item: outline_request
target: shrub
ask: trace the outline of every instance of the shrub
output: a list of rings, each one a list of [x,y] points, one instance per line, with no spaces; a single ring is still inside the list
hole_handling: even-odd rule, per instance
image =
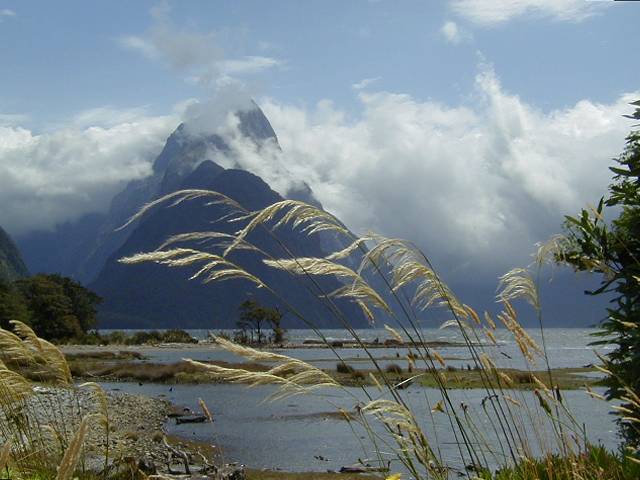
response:
[[[519,372],[514,375],[512,375],[513,380],[517,383],[520,384],[531,384],[535,382],[534,378],[532,373],[527,372]]]
[[[343,362],[339,362],[336,366],[336,370],[338,373],[349,374],[353,374],[355,370],[354,367],[351,366]]]
[[[390,364],[385,367],[385,371],[386,373],[400,375],[402,372],[402,368],[398,364],[392,363],[394,364]]]

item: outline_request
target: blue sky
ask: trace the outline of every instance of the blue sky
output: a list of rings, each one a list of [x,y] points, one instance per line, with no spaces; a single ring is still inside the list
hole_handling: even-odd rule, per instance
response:
[[[257,150],[237,140],[233,146],[234,161],[262,177],[283,195],[299,179],[308,182],[323,205],[360,234],[372,229],[383,234],[413,239],[460,281],[493,278],[514,266],[529,262],[534,245],[560,230],[564,216],[598,200],[611,180],[607,168],[622,149],[632,123],[621,115],[631,112],[630,102],[639,98],[636,36],[640,3],[572,0],[321,1],[41,2],[0,0],[0,205],[0,224],[16,236],[108,209],[111,198],[130,180],[145,177],[169,134],[185,119],[209,131],[230,132],[225,114],[249,97],[256,99],[277,132],[282,151]],[[194,111],[207,112],[195,120]]]
[[[456,103],[467,102],[481,56],[493,65],[505,88],[543,109],[564,108],[584,98],[607,103],[623,92],[633,91],[637,74],[631,44],[640,9],[630,1],[608,6],[596,1],[568,19],[535,8],[495,25],[460,13],[450,1],[313,1],[307,2],[215,1],[193,1],[170,4],[167,19],[176,31],[211,35],[211,48],[222,48],[225,59],[259,56],[277,60],[277,66],[243,78],[257,94],[271,96],[288,103],[311,105],[327,97],[351,113],[360,107],[350,86],[366,78],[378,78],[376,89],[409,94],[420,99]],[[3,113],[29,115],[28,125],[40,129],[65,120],[83,110],[107,105],[118,108],[147,107],[151,113],[168,113],[174,104],[190,97],[203,97],[202,88],[184,82],[184,74],[168,67],[163,61],[151,61],[122,46],[123,37],[144,35],[156,21],[150,13],[156,2],[4,2],[0,6],[15,14],[0,17],[0,54],[4,65],[0,106]],[[440,31],[445,22],[454,22],[463,37],[456,43],[448,42]]]

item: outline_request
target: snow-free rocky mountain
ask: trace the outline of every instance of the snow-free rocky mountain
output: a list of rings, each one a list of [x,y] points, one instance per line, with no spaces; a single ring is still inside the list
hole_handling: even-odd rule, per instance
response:
[[[12,239],[1,226],[0,228],[0,281],[13,281],[27,276],[28,272],[27,268],[17,247]]]
[[[105,298],[99,312],[100,326],[104,328],[216,328],[233,327],[238,317],[238,306],[249,297],[287,312],[283,320],[284,326],[306,328],[306,324],[291,312],[292,307],[318,327],[342,327],[341,323],[305,286],[306,280],[266,267],[255,253],[245,251],[233,252],[230,259],[264,280],[285,298],[286,302],[242,279],[204,285],[187,279],[194,269],[173,269],[153,264],[126,265],[118,263],[118,259],[134,253],[156,249],[167,237],[178,233],[215,230],[233,234],[241,225],[218,220],[230,212],[223,205],[211,205],[205,200],[188,201],[169,208],[157,208],[126,229],[116,230],[145,203],[173,191],[192,188],[214,190],[225,194],[252,211],[284,199],[258,176],[239,168],[223,168],[219,163],[229,164],[229,145],[221,135],[193,135],[185,125],[180,125],[170,136],[154,163],[152,176],[131,182],[112,201],[108,213],[87,215],[76,222],[60,225],[54,232],[35,232],[18,239],[29,268],[34,272],[57,272],[79,280]],[[328,235],[310,236],[285,226],[277,230],[277,235],[296,256],[323,256],[342,246],[343,242]],[[258,145],[272,141],[277,148],[277,137],[263,112],[256,106],[252,109],[238,112],[240,133]],[[286,257],[285,250],[263,229],[257,229],[247,239],[276,258]],[[367,322],[359,308],[343,299],[337,303],[353,327],[366,326]],[[303,182],[298,190],[288,193],[288,197],[319,205],[310,188]],[[324,278],[319,280],[322,290],[328,293],[342,286],[336,279]]]

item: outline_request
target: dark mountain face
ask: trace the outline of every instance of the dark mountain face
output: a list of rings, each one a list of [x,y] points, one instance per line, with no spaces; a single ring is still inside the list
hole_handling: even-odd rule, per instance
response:
[[[18,244],[23,251],[28,268],[33,272],[59,273],[87,284],[95,280],[110,256],[126,241],[131,231],[115,231],[144,204],[160,196],[178,189],[189,175],[205,160],[215,161],[218,156],[226,155],[230,149],[225,139],[218,135],[191,135],[183,123],[169,137],[162,151],[154,162],[152,175],[144,179],[132,181],[118,194],[113,198],[109,211],[105,214],[89,214],[76,221],[60,225],[53,231],[35,231],[17,238]],[[254,109],[238,113],[240,131],[256,143],[271,140],[277,144],[277,138],[265,115],[256,105]]]
[[[154,264],[124,265],[117,262],[120,257],[157,248],[168,236],[179,233],[214,230],[233,233],[242,227],[239,223],[214,222],[229,213],[222,205],[206,205],[205,201],[184,202],[171,208],[159,208],[123,230],[115,230],[144,204],[165,194],[184,188],[209,189],[226,194],[250,210],[259,209],[283,199],[257,176],[239,169],[223,169],[216,160],[224,156],[228,165],[230,146],[221,135],[192,135],[187,125],[180,125],[171,135],[154,163],[152,176],[131,182],[113,199],[108,213],[88,215],[78,221],[60,226],[53,232],[36,232],[21,238],[31,268],[36,271],[61,273],[75,278],[88,285],[104,298],[99,317],[103,327],[133,328],[177,326],[207,328],[235,326],[239,304],[250,296],[264,304],[277,306],[286,313],[283,322],[286,327],[306,327],[304,321],[292,314],[290,306],[317,327],[338,327],[343,325],[317,298],[318,294],[332,292],[343,285],[333,279],[320,279],[315,286],[307,279],[296,277],[266,267],[256,254],[245,251],[234,252],[230,258],[280,292],[290,305],[270,293],[241,280],[205,285],[187,280],[191,271],[172,269]],[[277,233],[279,238],[296,256],[322,256],[345,245],[325,233],[312,238],[283,226]],[[259,146],[264,141],[277,143],[276,135],[262,111],[256,108],[238,113],[240,132]],[[278,258],[288,256],[281,245],[264,229],[259,228],[248,239],[261,249]],[[347,301],[340,301],[340,306],[353,326],[366,326],[366,321],[359,308]],[[320,206],[307,184],[300,181],[300,186],[291,192],[290,197]]]
[[[9,235],[0,227],[0,281],[11,281],[28,276],[28,270],[17,247]]]
[[[105,298],[101,313],[103,325],[108,327],[143,326],[165,327],[178,325],[182,327],[234,327],[240,304],[248,298],[253,298],[263,304],[277,306],[286,313],[282,323],[289,327],[304,327],[304,323],[287,308],[292,306],[314,325],[320,327],[336,326],[341,324],[317,298],[318,290],[308,280],[269,268],[263,264],[262,257],[253,252],[241,251],[232,253],[229,258],[263,280],[286,298],[287,304],[271,293],[254,287],[249,281],[235,280],[206,285],[186,279],[195,272],[195,268],[175,269],[153,264],[125,265],[117,263],[117,258],[138,252],[152,250],[172,234],[213,229],[226,233],[233,233],[243,225],[218,220],[230,212],[223,205],[206,205],[206,200],[185,202],[173,207],[159,208],[141,221],[121,248],[116,251],[91,287]],[[283,199],[258,177],[242,170],[225,170],[210,161],[201,164],[182,184],[182,188],[204,188],[224,193],[249,209],[259,209]],[[325,254],[318,239],[283,226],[276,231],[277,236],[296,256],[320,256]],[[259,228],[248,237],[250,242],[277,258],[286,257],[286,252],[266,229]],[[355,327],[366,327],[366,321],[357,307],[343,300],[339,306]],[[335,279],[321,279],[319,283],[323,292],[328,293],[342,286]]]

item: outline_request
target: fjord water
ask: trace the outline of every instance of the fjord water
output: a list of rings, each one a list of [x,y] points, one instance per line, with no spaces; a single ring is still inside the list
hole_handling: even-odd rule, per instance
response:
[[[169,385],[126,383],[104,383],[106,388],[154,396],[161,396],[174,403],[198,411],[198,397],[206,401],[216,420],[214,424],[167,425],[168,433],[221,446],[227,460],[235,461],[257,468],[282,469],[292,471],[324,471],[355,463],[360,459],[374,459],[373,447],[361,427],[351,425],[334,414],[340,408],[350,411],[367,400],[361,388],[325,391],[309,396],[300,396],[277,402],[264,401],[275,389],[270,386],[248,388],[244,385],[219,384],[199,385]],[[563,392],[564,400],[593,443],[601,443],[614,450],[617,445],[614,418],[609,414],[610,404],[590,398],[582,389]],[[446,416],[442,414],[430,415],[427,402],[433,406],[440,398],[440,393],[434,389],[411,387],[401,393],[412,406],[430,439],[438,445],[445,460],[458,466],[459,451]],[[547,329],[544,336],[552,367],[578,367],[598,362],[592,346],[588,346],[593,330],[579,329]],[[150,362],[173,362],[185,357],[203,360],[241,360],[211,345],[198,345],[191,348],[179,349],[156,349],[145,352]],[[508,332],[498,330],[499,345],[485,348],[504,367],[519,367],[522,363]],[[328,348],[288,349],[287,354],[309,361],[323,368],[334,368],[336,360]],[[453,390],[451,394],[455,405],[464,402],[472,411],[481,412],[481,404],[486,395],[484,389]],[[459,358],[446,363],[463,366],[470,362],[465,348],[456,346],[448,347],[442,346],[437,349],[445,358]],[[383,348],[371,350],[375,356],[384,359],[380,363],[403,363],[404,349]],[[371,368],[363,358],[365,353],[358,349],[338,349],[338,353],[356,368]],[[424,330],[424,338],[433,341],[455,342],[460,340],[455,330]],[[295,330],[288,333],[289,341],[297,344],[316,336],[310,331]],[[384,340],[388,335],[382,330],[364,330],[360,332],[364,340]],[[532,405],[537,401],[531,392],[515,391],[511,394],[520,401]],[[495,440],[487,418],[481,416],[476,420],[492,444]],[[346,331],[328,330],[322,333],[330,340],[345,340],[350,337]],[[368,388],[369,394],[375,398],[380,394],[373,388]],[[540,331],[530,330],[531,335],[539,339]],[[200,337],[207,332],[192,331]]]

